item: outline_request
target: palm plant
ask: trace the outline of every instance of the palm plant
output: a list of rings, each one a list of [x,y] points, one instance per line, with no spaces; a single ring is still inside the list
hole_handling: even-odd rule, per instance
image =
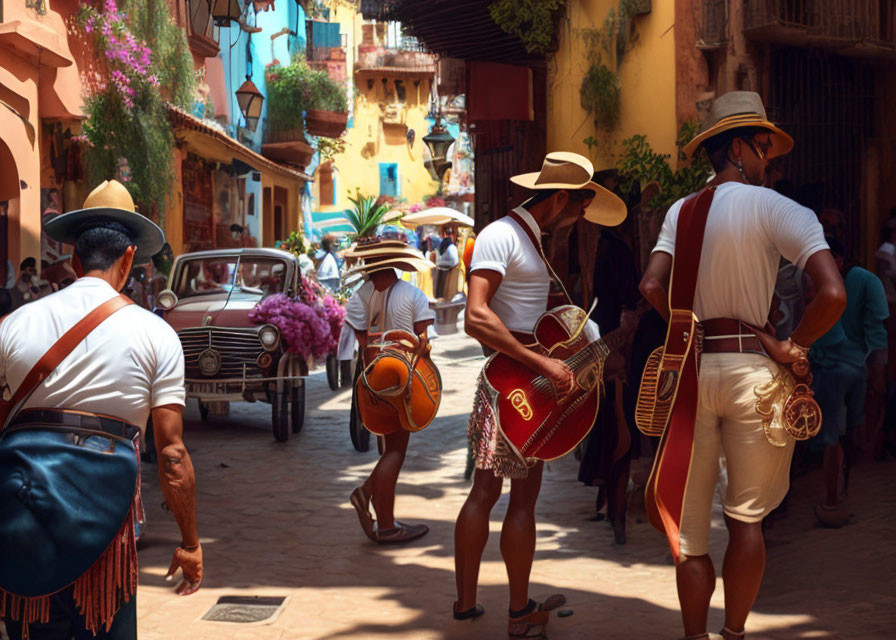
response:
[[[348,199],[354,204],[354,209],[345,209],[345,217],[349,225],[353,227],[357,239],[374,236],[379,225],[386,221],[389,206],[385,204],[377,204],[377,198],[370,196],[363,196],[359,193],[356,197]]]

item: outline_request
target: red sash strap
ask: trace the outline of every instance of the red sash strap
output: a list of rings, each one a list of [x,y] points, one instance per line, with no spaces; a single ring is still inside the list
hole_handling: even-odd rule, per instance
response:
[[[695,341],[696,325],[693,308],[699,266],[707,217],[714,195],[715,187],[709,187],[687,200],[680,211],[676,232],[675,251],[669,294],[670,318],[664,353],[683,357],[678,388],[669,424],[663,435],[646,491],[647,510],[652,524],[667,536],[673,556],[677,562],[680,556],[680,528],[686,485],[692,457],[695,421],[698,403],[698,357]]]
[[[562,281],[551,266],[545,255],[540,239],[536,237],[532,229],[526,221],[518,214],[513,210],[508,216],[517,223],[524,231],[541,258],[552,281],[556,283],[561,290],[565,300],[562,304],[574,305],[572,300]],[[552,309],[554,305],[549,302],[546,309]],[[552,295],[549,293],[549,301]]]

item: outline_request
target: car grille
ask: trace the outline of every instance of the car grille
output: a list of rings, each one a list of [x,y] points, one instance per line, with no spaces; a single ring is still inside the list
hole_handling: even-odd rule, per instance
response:
[[[242,377],[244,363],[247,376],[261,376],[263,372],[258,366],[256,360],[264,350],[255,330],[244,330],[213,327],[183,329],[178,334],[184,351],[186,374],[188,378],[206,377],[200,372],[198,364],[199,355],[209,347],[221,355],[221,369],[211,378],[231,378]]]

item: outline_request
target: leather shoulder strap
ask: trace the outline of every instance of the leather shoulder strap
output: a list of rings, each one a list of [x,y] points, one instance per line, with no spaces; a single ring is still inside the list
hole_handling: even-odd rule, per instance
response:
[[[8,412],[5,416],[0,413],[0,433],[15,416],[24,403],[36,389],[81,342],[98,326],[115,312],[134,303],[124,295],[119,295],[98,306],[59,338],[57,342],[38,360],[25,377],[8,403],[3,403]]]
[[[537,238],[531,228],[514,210],[508,216],[515,221],[524,231],[541,258],[552,280],[558,284],[568,304],[573,305],[572,299],[561,280],[552,267],[547,259],[539,238]]]
[[[684,202],[680,211],[677,224],[674,256],[669,295],[670,309],[693,311],[699,265],[702,251],[705,229],[709,210],[714,197],[715,185],[704,189]]]

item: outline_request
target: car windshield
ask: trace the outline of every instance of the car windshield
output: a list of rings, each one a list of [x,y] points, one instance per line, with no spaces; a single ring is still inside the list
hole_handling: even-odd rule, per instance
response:
[[[179,299],[205,295],[228,293],[232,296],[249,297],[262,297],[283,292],[286,288],[287,265],[282,259],[255,257],[224,256],[189,260],[181,265],[175,284],[174,290]]]

